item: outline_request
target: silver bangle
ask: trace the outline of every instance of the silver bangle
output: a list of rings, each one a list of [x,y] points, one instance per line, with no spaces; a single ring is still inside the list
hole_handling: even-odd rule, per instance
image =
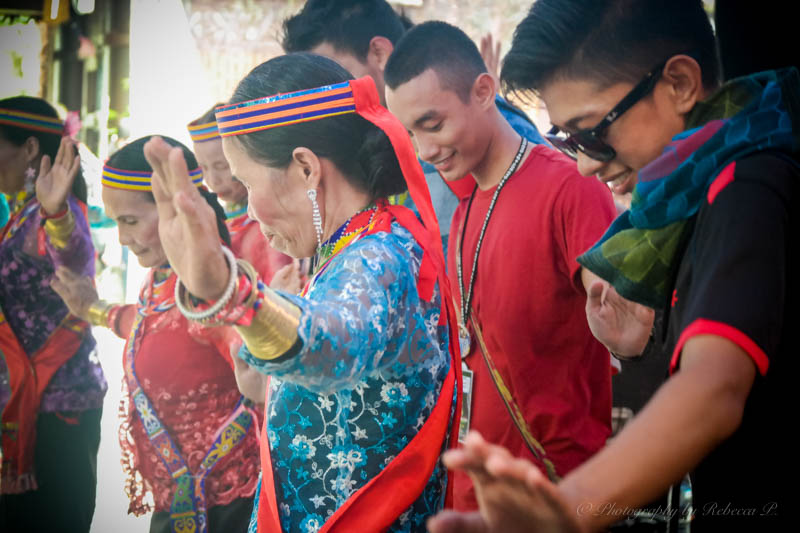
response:
[[[238,269],[235,256],[229,248],[222,246],[221,248],[228,262],[230,271],[230,275],[226,289],[222,296],[213,304],[208,309],[201,311],[194,311],[190,309],[184,304],[182,291],[186,291],[179,277],[175,287],[175,292],[174,296],[176,305],[181,313],[187,318],[194,321],[200,321],[205,320],[217,314],[229,302],[233,295],[238,275]]]

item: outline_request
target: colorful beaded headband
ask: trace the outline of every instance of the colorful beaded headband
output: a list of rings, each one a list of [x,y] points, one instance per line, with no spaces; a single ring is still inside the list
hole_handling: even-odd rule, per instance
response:
[[[192,123],[188,125],[188,130],[192,141],[196,143],[198,142],[209,141],[220,137],[220,135],[216,121],[203,124],[198,124]]]
[[[104,165],[102,172],[101,183],[105,186],[120,189],[136,191],[152,191],[152,172],[142,171],[134,171],[117,169]],[[199,167],[189,172],[192,182],[197,187],[201,187],[203,179],[202,172]]]
[[[5,124],[31,130],[60,135],[62,135],[64,128],[64,123],[58,118],[43,115],[0,108],[0,124]]]
[[[235,104],[217,107],[215,113],[220,134],[223,137],[239,135],[286,125],[316,120],[343,114],[356,112],[356,106],[350,82],[343,83],[265,97]]]

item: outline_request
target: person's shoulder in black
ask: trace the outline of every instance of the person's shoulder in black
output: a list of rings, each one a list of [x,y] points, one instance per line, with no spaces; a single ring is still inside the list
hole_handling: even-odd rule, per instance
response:
[[[667,345],[673,356],[670,370],[678,371],[680,363],[676,356],[685,342],[695,335],[711,334],[726,338],[746,351],[758,369],[758,375],[748,398],[740,427],[734,434],[706,457],[693,474],[696,521],[718,525],[721,518],[743,520],[747,517],[776,521],[780,514],[788,514],[786,486],[774,480],[795,461],[796,453],[790,449],[787,397],[796,366],[791,335],[793,324],[790,315],[800,293],[800,285],[795,274],[799,267],[794,248],[800,239],[800,212],[797,208],[800,194],[800,164],[795,156],[773,152],[762,152],[734,162],[723,170],[709,188],[695,222],[694,230],[678,272],[668,314]]]

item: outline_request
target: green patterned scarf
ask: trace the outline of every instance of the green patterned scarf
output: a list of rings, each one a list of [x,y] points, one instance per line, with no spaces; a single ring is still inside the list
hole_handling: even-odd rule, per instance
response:
[[[709,186],[720,172],[733,161],[767,149],[795,153],[800,145],[800,76],[794,67],[777,71],[768,71],[730,81],[707,100],[697,104],[687,118],[687,130],[675,137],[660,156],[641,170],[633,194],[631,208],[616,219],[598,243],[577,259],[581,265],[611,283],[620,295],[632,301],[654,308],[662,308],[667,302],[672,278],[680,260],[679,249],[691,230],[690,220],[699,210]]]

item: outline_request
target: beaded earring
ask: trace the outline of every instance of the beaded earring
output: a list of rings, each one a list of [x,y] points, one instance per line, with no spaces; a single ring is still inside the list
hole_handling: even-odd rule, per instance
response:
[[[317,195],[317,191],[314,189],[308,189],[307,192],[308,197],[312,205],[312,221],[314,225],[318,243],[318,249],[320,249],[322,245],[322,235],[323,233],[321,213],[316,199]]]
[[[31,194],[35,192],[36,170],[30,165],[25,171],[24,189],[27,194]]]

